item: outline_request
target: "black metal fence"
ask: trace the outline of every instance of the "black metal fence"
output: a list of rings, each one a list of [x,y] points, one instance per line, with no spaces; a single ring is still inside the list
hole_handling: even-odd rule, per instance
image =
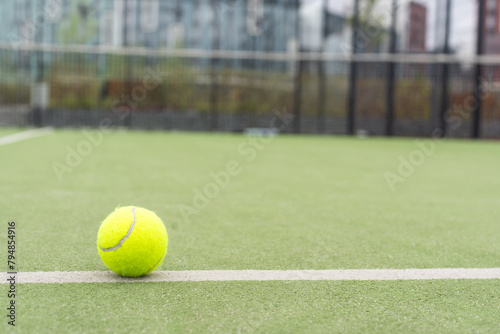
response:
[[[0,84],[0,124],[12,126],[98,126],[105,119],[111,120],[112,125],[136,128],[157,129],[240,131],[248,127],[270,127],[270,121],[277,110],[294,118],[283,131],[303,133],[349,134],[349,87],[351,59],[345,59],[338,55],[330,55],[331,60],[314,60],[325,55],[306,54],[296,58],[287,54],[231,54],[175,51],[162,54],[138,50],[121,53],[116,51],[91,54],[82,50],[18,50],[0,50],[1,71],[4,82]],[[473,64],[458,62],[448,64],[449,78],[448,96],[450,108],[443,114],[441,97],[443,64],[430,59],[418,59],[394,57],[393,61],[368,59],[377,55],[362,55],[356,60],[357,72],[353,115],[354,131],[376,135],[385,135],[389,126],[395,136],[429,136],[440,129],[455,137],[470,137],[476,97],[480,97],[483,109],[481,120],[482,137],[500,137],[500,83],[497,79],[500,72],[500,65],[484,65],[480,96],[475,93]],[[33,82],[23,65],[36,62],[38,58],[44,59],[43,82]],[[387,74],[392,63],[394,67],[393,93],[388,95]],[[393,116],[388,118],[388,103],[392,103]],[[253,62],[253,69],[240,65],[246,62]]]
[[[151,12],[145,17],[157,22],[144,26],[144,7],[135,0],[126,0],[120,12],[127,18],[134,16],[135,26],[124,23],[118,45],[104,43],[101,25],[93,30],[93,24],[83,25],[76,36],[88,29],[88,42],[60,44],[56,39],[69,38],[61,32],[72,12],[80,13],[98,9],[100,22],[110,17],[109,1],[89,1],[81,2],[89,7],[79,7],[67,1],[57,20],[35,24],[32,41],[5,41],[0,47],[0,126],[16,126],[95,127],[106,125],[146,129],[165,129],[238,132],[250,127],[280,127],[283,132],[326,134],[357,134],[411,136],[438,136],[500,138],[500,62],[494,56],[460,57],[449,55],[449,47],[444,47],[445,54],[397,54],[395,24],[386,29],[367,23],[360,16],[351,23],[358,27],[347,41],[339,39],[336,52],[329,51],[327,44],[328,31],[321,31],[320,49],[305,48],[304,38],[310,38],[298,14],[299,1],[263,1],[261,10],[249,6],[250,1],[217,2],[201,1],[145,1],[159,6],[157,18]],[[325,14],[325,20],[340,37],[349,19]],[[276,113],[286,118],[286,127],[275,123]],[[212,17],[192,24],[212,11]],[[359,38],[369,32],[371,37],[368,42]],[[396,18],[394,7],[390,7],[393,22]],[[302,38],[301,49],[298,42]]]

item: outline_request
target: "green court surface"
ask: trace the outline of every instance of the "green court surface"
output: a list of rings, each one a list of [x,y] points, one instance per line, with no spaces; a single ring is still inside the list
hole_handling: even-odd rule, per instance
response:
[[[58,130],[48,135],[0,146],[1,219],[4,226],[0,241],[7,245],[7,220],[17,222],[17,270],[21,272],[44,271],[107,271],[96,250],[96,235],[101,221],[117,206],[136,205],[155,211],[165,222],[169,235],[168,255],[159,270],[271,269],[462,268],[500,268],[500,144],[490,141],[402,139],[290,136],[280,136],[266,140],[231,134],[119,131]],[[16,329],[12,332],[28,333],[79,332],[85,333],[242,332],[450,332],[496,332],[500,326],[500,280],[332,281],[209,282],[18,284]],[[2,285],[1,308],[8,305],[6,285]],[[399,178],[392,188],[386,180],[388,173]],[[12,330],[4,315],[0,331]],[[0,128],[0,137],[16,131]],[[432,151],[422,152],[423,145]]]

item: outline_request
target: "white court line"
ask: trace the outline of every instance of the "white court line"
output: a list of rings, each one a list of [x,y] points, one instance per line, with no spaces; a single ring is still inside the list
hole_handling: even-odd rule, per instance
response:
[[[65,272],[20,272],[15,275],[16,283],[105,283],[128,282],[188,282],[213,281],[327,281],[408,280],[432,280],[455,279],[500,279],[500,268],[445,268],[443,269],[378,269],[344,270],[288,270],[284,271],[274,270],[212,270],[190,271],[158,271],[141,278],[127,278],[121,277],[109,271]],[[2,272],[4,278],[0,283],[5,284],[10,283],[6,280],[12,275]]]
[[[53,132],[53,129],[49,127],[44,127],[46,128],[34,129],[25,131],[2,137],[0,137],[0,146],[9,144],[29,139],[41,136],[47,135]]]

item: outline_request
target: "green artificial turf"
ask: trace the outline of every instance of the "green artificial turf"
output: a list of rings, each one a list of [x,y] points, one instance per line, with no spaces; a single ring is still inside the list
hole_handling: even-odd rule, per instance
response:
[[[413,139],[363,139],[341,137],[279,136],[267,144],[235,134],[192,134],[169,132],[112,131],[103,135],[102,142],[92,144],[83,130],[58,130],[54,134],[0,147],[1,220],[16,220],[18,271],[76,271],[107,270],[99,258],[96,248],[96,237],[100,222],[117,206],[136,205],[151,209],[164,219],[169,235],[168,255],[159,270],[240,269],[319,269],[500,267],[500,177],[500,146],[497,142],[444,140],[437,143],[434,153],[424,159],[411,176],[391,190],[383,174],[387,172],[397,173],[401,156],[406,159],[419,148]],[[109,332],[118,332],[118,318],[144,304],[146,313],[124,317],[122,326],[138,326],[148,320],[155,329],[166,323],[174,330],[205,330],[236,331],[247,326],[241,321],[254,314],[263,331],[304,331],[310,326],[317,331],[435,331],[473,331],[479,319],[484,319],[483,332],[498,327],[498,297],[492,297],[492,291],[498,291],[499,281],[437,281],[433,282],[354,282],[190,283],[22,285],[19,292],[24,301],[20,306],[19,321],[27,330],[49,328],[59,322],[69,331],[96,332],[98,323]],[[211,174],[227,170],[229,162],[239,170],[203,209],[192,211],[197,193],[213,182]],[[53,167],[65,165],[68,153],[86,147],[86,155],[58,177]],[[6,244],[6,224],[4,233],[0,233],[0,242]],[[484,307],[473,307],[484,300],[491,301]]]
[[[19,332],[32,333],[195,333],[209,332],[234,333],[246,332],[275,333],[329,333],[333,332],[354,333],[496,333],[500,325],[499,310],[500,300],[498,280],[475,281],[449,281],[317,282],[231,282],[82,284],[46,285],[21,285],[19,289],[20,303],[18,310]]]

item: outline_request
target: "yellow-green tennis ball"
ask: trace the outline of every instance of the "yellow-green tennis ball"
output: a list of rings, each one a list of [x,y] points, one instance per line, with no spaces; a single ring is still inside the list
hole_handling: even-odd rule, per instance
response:
[[[118,208],[103,221],[98,232],[97,241],[97,246],[100,257],[106,266],[111,270],[120,275],[130,277],[138,277],[148,274],[154,270],[162,263],[167,251],[168,238],[166,229],[161,219],[154,212],[138,207],[129,206]]]

